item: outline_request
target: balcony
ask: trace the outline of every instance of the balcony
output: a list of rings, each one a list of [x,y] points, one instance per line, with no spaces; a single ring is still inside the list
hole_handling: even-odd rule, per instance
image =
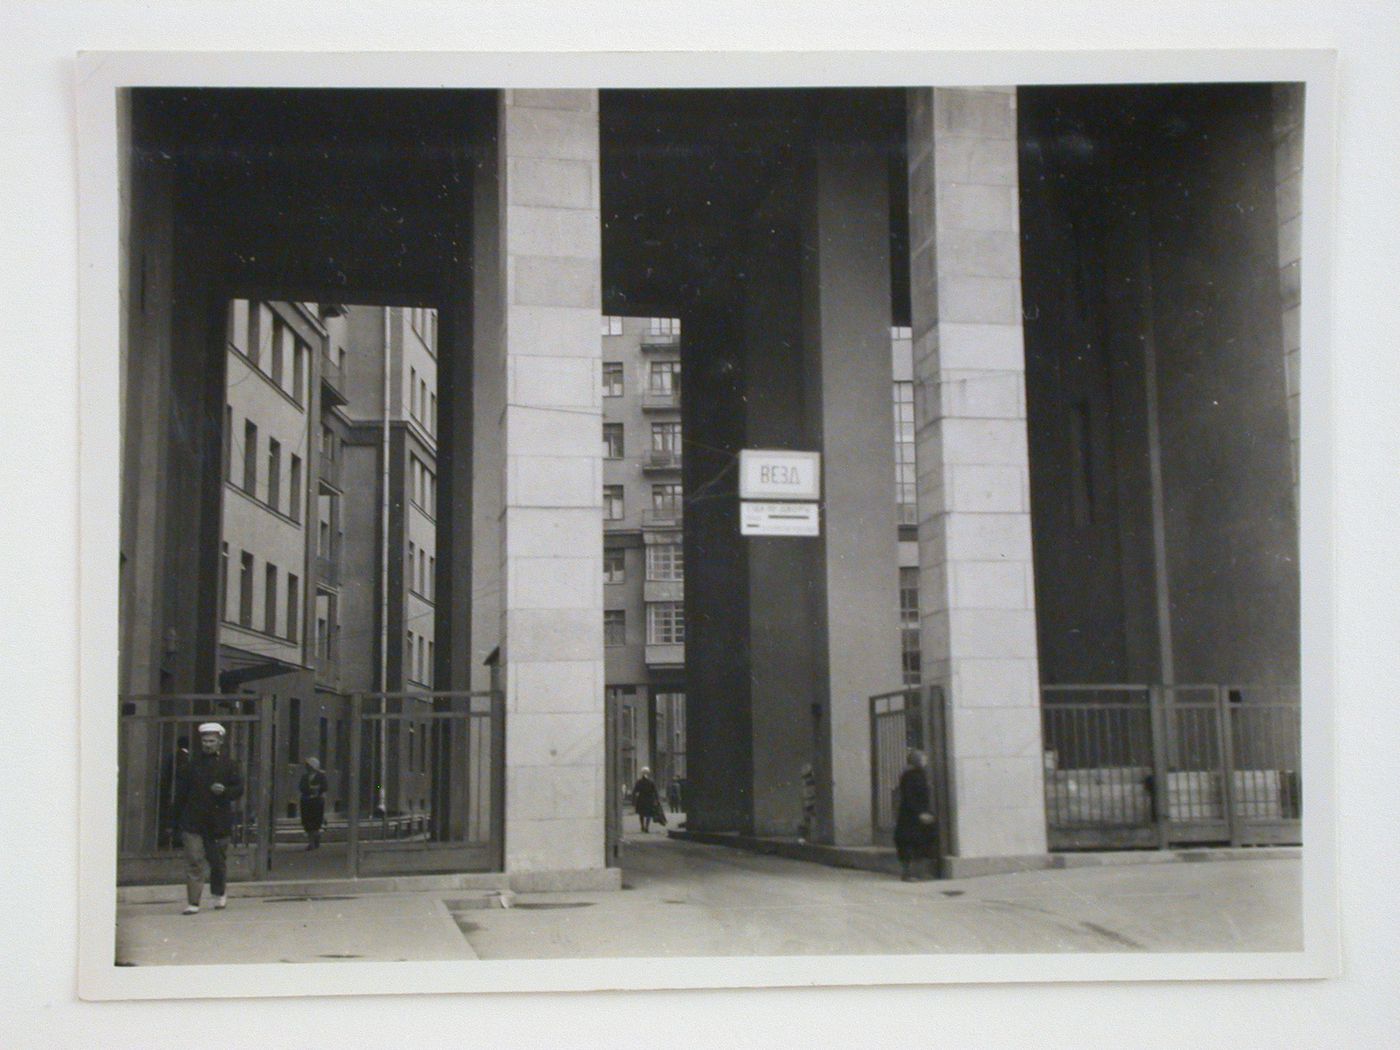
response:
[[[648,643],[645,647],[645,662],[649,668],[670,668],[683,667],[685,662],[685,643],[656,644]]]
[[[338,490],[342,489],[339,460],[328,456],[324,451],[318,454],[318,474],[319,480]]]
[[[318,583],[338,587],[341,582],[340,568],[338,559],[324,556],[317,556],[315,560]]]
[[[682,466],[682,455],[681,450],[651,450],[647,452],[641,466],[645,472],[670,471],[680,470]]]
[[[680,409],[680,396],[678,390],[662,391],[644,390],[641,405],[643,411],[675,411]]]
[[[342,406],[348,403],[345,377],[343,368],[332,360],[328,353],[321,353],[320,359],[323,402],[328,405]]]
[[[654,352],[673,352],[678,350],[680,346],[680,336],[649,333],[644,336],[640,345],[641,351],[645,353]]]
[[[676,528],[683,525],[683,511],[680,505],[670,506],[654,507],[643,512],[642,523],[644,528]]]

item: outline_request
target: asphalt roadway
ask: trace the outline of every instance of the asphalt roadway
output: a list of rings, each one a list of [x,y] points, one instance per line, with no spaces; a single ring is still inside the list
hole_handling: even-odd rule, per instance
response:
[[[232,896],[227,909],[183,917],[178,903],[121,904],[118,909],[117,961],[123,965],[379,960],[514,959],[1054,952],[1162,952],[1298,951],[1301,947],[1301,862],[1296,856],[1189,863],[1115,865],[910,883],[882,874],[824,866],[632,832],[624,842],[624,890],[608,892],[517,894],[506,908],[482,896],[447,890],[278,899]]]

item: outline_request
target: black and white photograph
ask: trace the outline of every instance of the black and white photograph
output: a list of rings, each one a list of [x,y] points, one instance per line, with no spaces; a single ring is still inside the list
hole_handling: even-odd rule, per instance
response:
[[[1302,722],[1298,489],[1306,83],[1227,82],[835,87],[484,88],[120,86],[111,97],[122,186],[115,965],[748,957],[1304,953]]]
[[[1049,997],[1178,996],[1331,985],[1346,971],[1338,875],[1351,713],[1338,695],[1338,501],[1358,472],[1333,473],[1347,356],[1335,333],[1338,159],[1349,68],[1327,44],[1166,50],[536,51],[415,47],[216,46],[100,39],[69,57],[76,331],[76,729],[50,724],[76,779],[72,824],[49,829],[72,854],[73,995],[92,1010],[176,1010],[316,1011],[323,1042],[330,1006],[491,1010],[492,1026],[528,1001],[591,1013],[762,996],[811,1021],[862,996],[958,996]]]

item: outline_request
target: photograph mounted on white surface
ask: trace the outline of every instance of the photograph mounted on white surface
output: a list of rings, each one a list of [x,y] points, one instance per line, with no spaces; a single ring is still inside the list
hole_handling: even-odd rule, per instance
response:
[[[1335,967],[1325,652],[1311,648],[1325,579],[1299,525],[1330,526],[1306,450],[1327,450],[1322,243],[1332,67],[1327,55],[1142,55],[1140,83],[1105,76],[1104,55],[832,56],[785,56],[763,75],[737,75],[715,56],[542,56],[528,79],[503,56],[300,56],[90,55],[80,61],[84,460],[83,992],[90,997],[1326,975]]]

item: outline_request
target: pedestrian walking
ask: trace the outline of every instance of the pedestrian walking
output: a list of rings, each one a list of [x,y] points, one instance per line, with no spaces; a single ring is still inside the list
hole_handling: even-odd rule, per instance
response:
[[[307,850],[319,849],[322,829],[324,821],[325,797],[328,790],[328,779],[322,770],[319,759],[309,755],[304,761],[306,771],[301,778],[299,784],[301,824],[308,839]]]
[[[680,781],[677,779],[672,779],[667,789],[667,794],[668,804],[670,811],[673,815],[680,812]]]
[[[663,826],[667,824],[665,813],[661,804],[660,795],[649,768],[642,767],[639,778],[633,788],[633,803],[640,822],[641,830],[645,833],[649,833],[651,820],[655,820]]]
[[[177,787],[173,807],[175,828],[182,842],[186,861],[187,915],[198,914],[206,873],[215,909],[226,908],[226,851],[232,832],[232,804],[243,795],[244,785],[237,763],[221,753],[227,733],[221,723],[209,722],[198,726],[200,749],[189,761]]]
[[[898,782],[897,791],[898,800],[894,839],[901,870],[902,882],[918,881],[919,877],[915,873],[915,865],[931,865],[935,839],[935,818],[931,808],[930,788],[926,771],[927,758],[922,751],[911,749],[907,754],[907,765]],[[931,870],[925,877],[933,877]]]

